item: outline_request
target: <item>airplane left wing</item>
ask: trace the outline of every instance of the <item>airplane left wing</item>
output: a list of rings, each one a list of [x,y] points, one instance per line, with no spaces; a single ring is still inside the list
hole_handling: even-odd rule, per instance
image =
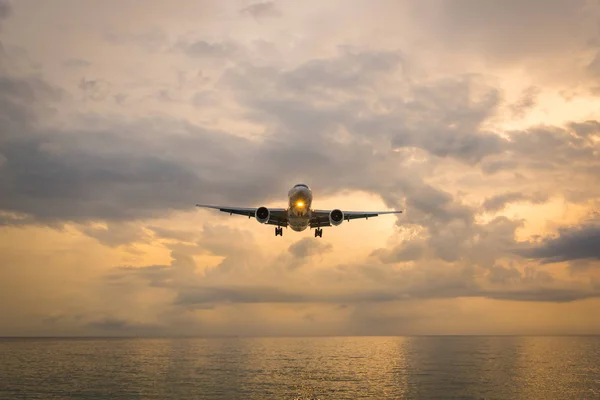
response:
[[[376,217],[380,215],[389,214],[399,214],[404,212],[402,211],[342,211],[343,216],[343,220],[348,221],[352,219]],[[313,210],[311,219],[310,224],[311,228],[322,227],[327,226],[331,226],[329,216],[332,210]]]
[[[228,213],[231,215],[235,214],[238,215],[246,216],[249,218],[255,217],[257,208],[230,207],[222,206],[210,205],[196,204],[196,207],[205,208],[209,208],[218,210],[222,212]],[[283,208],[269,208],[270,215],[269,220],[267,223],[268,224],[286,227],[288,226],[286,210]]]

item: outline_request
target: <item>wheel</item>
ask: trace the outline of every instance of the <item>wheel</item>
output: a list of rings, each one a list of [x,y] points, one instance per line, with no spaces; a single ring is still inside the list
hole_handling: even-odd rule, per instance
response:
[[[283,229],[280,227],[276,227],[275,230],[275,236],[282,236],[283,234]]]

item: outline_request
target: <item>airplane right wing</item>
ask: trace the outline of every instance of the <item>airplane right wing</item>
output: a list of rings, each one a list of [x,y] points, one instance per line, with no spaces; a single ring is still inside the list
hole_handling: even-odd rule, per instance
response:
[[[332,217],[339,220],[338,225],[344,220],[348,221],[352,219],[376,217],[380,215],[389,214],[399,214],[404,212],[402,211],[352,211],[330,210],[313,210],[310,225],[311,228],[331,226],[330,215],[333,211]]]

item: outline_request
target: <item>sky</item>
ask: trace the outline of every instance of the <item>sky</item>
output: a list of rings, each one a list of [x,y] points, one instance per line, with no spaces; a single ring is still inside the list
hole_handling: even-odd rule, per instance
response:
[[[200,1],[0,0],[0,303],[0,336],[224,336],[484,334],[600,334],[600,80],[600,5],[597,1],[570,0],[286,1]],[[314,207],[348,210],[405,210],[405,214],[344,222],[341,226],[325,228],[321,239],[310,230],[275,237],[273,228],[250,219],[193,207],[197,203],[247,207],[285,207],[287,191],[298,182],[312,186]]]

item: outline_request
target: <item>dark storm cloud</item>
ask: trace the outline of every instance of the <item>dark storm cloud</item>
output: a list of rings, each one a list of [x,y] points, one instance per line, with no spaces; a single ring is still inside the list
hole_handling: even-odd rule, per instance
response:
[[[257,19],[268,17],[277,17],[281,16],[281,11],[274,2],[258,2],[260,3],[255,3],[240,10],[241,13],[250,15]]]
[[[558,236],[544,239],[538,244],[531,244],[526,248],[518,250],[518,253],[526,257],[534,259],[538,259],[545,263],[550,263],[584,259],[591,259],[600,260],[600,224],[596,223],[589,223],[579,226],[559,229]]]

